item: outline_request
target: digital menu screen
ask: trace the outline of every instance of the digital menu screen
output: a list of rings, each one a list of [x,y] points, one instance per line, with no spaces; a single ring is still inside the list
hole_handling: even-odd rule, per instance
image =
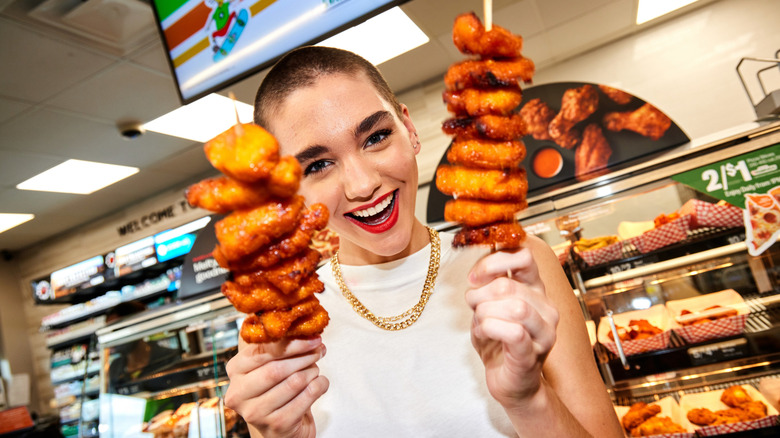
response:
[[[154,236],[154,242],[156,255],[158,262],[162,262],[182,256],[189,253],[196,240],[197,232],[207,225],[211,219],[210,217],[205,217],[184,225],[158,234]]]
[[[132,273],[153,265],[157,263],[156,253],[153,235],[124,246],[117,248],[114,253],[115,264],[114,269],[115,276],[118,277]]]
[[[271,65],[275,60],[288,51],[301,46],[318,42],[358,22],[406,1],[390,0],[152,0],[155,15],[182,102],[186,104]]]
[[[106,266],[104,262],[104,256],[96,256],[70,266],[56,271],[50,274],[48,293],[45,283],[40,283],[34,286],[36,290],[36,296],[43,300],[55,300],[87,288],[98,285],[105,282]],[[40,289],[40,295],[37,293]]]

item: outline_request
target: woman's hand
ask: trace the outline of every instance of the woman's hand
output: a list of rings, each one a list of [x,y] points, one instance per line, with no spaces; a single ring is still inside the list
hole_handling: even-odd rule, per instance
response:
[[[310,438],[316,435],[315,427],[310,409],[313,403],[328,390],[329,383],[326,377],[320,375],[316,363],[326,352],[320,337],[308,340],[284,340],[276,343],[258,344],[247,344],[240,340],[238,354],[229,361],[226,368],[231,383],[225,397],[226,405],[237,412],[265,438],[282,437]]]
[[[476,263],[468,276],[470,287],[465,296],[474,313],[471,331],[473,344],[485,365],[487,385],[492,396],[507,409],[522,407],[542,391],[542,367],[555,342],[559,314],[547,296],[531,252],[527,247],[515,252],[498,251],[487,256]]]

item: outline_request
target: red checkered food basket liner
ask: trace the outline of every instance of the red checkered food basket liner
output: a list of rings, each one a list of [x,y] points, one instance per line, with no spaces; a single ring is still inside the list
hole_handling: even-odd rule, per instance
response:
[[[690,199],[679,209],[680,215],[691,215],[690,228],[711,227],[723,227],[734,228],[744,226],[742,209],[732,205],[719,205],[695,199]]]
[[[615,243],[604,247],[589,251],[584,251],[579,253],[587,265],[592,266],[623,258],[623,241],[619,241]]]
[[[750,312],[740,294],[732,289],[722,291],[687,299],[668,301],[666,306],[674,331],[689,343],[697,343],[712,339],[738,335],[743,332],[747,318]],[[732,316],[713,320],[709,322],[689,325],[681,325],[674,319],[681,314],[683,309],[693,312],[701,311],[715,305],[736,309],[739,314]]]
[[[664,306],[660,304],[647,309],[631,311],[613,315],[616,326],[627,328],[631,320],[640,320],[645,319],[651,324],[664,331],[649,338],[634,340],[630,340],[622,341],[621,344],[625,355],[629,356],[651,351],[661,350],[667,348],[669,344],[671,335],[670,324],[667,313]],[[616,355],[618,355],[617,345],[609,336],[611,328],[607,317],[602,317],[599,323],[597,335],[599,342]]]
[[[705,426],[698,429],[696,433],[700,436],[714,436],[757,429],[770,427],[776,424],[778,416],[776,415],[771,415],[760,419],[744,422],[712,426]]]
[[[629,240],[636,248],[640,253],[647,253],[686,239],[689,228],[689,223],[692,216],[684,215],[668,223],[630,239]]]

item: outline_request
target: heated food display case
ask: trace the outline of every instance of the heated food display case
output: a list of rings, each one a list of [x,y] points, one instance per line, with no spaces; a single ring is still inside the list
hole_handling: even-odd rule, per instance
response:
[[[662,411],[683,424],[691,435],[778,436],[777,410],[780,399],[780,246],[774,244],[759,255],[750,254],[742,210],[679,182],[680,176],[716,163],[738,162],[746,154],[770,156],[780,142],[780,124],[774,123],[726,135],[715,141],[693,142],[591,180],[577,183],[537,195],[529,194],[529,207],[519,217],[525,228],[546,240],[555,249],[569,276],[588,323],[595,360],[620,415],[636,402],[670,405]],[[727,409],[719,399],[725,389],[738,384],[756,399],[763,401],[768,409],[763,419],[718,426],[690,423],[685,415],[693,408]],[[760,167],[761,172],[777,172],[777,165]],[[724,164],[720,170],[734,170]],[[755,238],[748,227],[748,239]]]
[[[248,436],[244,422],[235,412],[224,406],[222,398],[228,384],[225,365],[237,350],[238,329],[241,316],[220,293],[216,292],[182,303],[149,311],[108,325],[97,332],[100,365],[99,430],[102,437],[146,436],[151,437],[233,437]]]

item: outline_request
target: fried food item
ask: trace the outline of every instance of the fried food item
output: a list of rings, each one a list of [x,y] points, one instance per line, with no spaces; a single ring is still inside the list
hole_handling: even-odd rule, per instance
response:
[[[661,214],[654,219],[654,227],[656,228],[671,222],[679,218],[680,216],[678,212],[674,212],[669,214]]]
[[[629,432],[650,418],[661,412],[661,407],[656,404],[649,404],[642,402],[638,402],[633,404],[623,417],[622,416],[621,422],[625,430]]]
[[[713,412],[706,408],[695,408],[688,411],[686,415],[687,419],[692,423],[697,425],[704,426],[709,425],[713,423],[717,420],[717,416]]]
[[[605,95],[613,101],[621,105],[629,103],[633,99],[632,95],[616,88],[600,84],[598,86]]]
[[[304,337],[316,335],[322,331],[329,321],[327,314],[315,296],[311,296],[289,308],[282,308],[248,316],[242,324],[241,335],[244,340],[249,343],[261,343],[277,341],[285,337]]]
[[[530,59],[522,57],[498,60],[491,59],[481,60],[466,60],[453,64],[446,73],[444,78],[446,89],[452,91],[463,90],[469,88],[518,87],[522,82],[529,83],[535,71],[535,65]]]
[[[538,97],[527,102],[521,109],[519,113],[526,126],[528,133],[538,140],[548,140],[552,139],[549,133],[549,125],[556,114],[547,104]]]
[[[592,114],[598,109],[598,94],[592,85],[586,84],[580,87],[569,89],[564,92],[561,102],[561,108],[557,115],[550,121],[548,129],[551,139],[564,148],[570,149],[576,146],[579,140],[575,126],[579,122],[584,120]]]
[[[442,95],[449,111],[455,114],[462,114],[476,117],[488,114],[503,115],[509,115],[519,105],[522,100],[522,91],[516,87],[510,88],[484,89],[467,88],[461,91],[457,91],[445,90]]]
[[[449,200],[445,205],[444,216],[445,220],[452,222],[457,222],[470,227],[476,227],[495,222],[509,221],[513,219],[515,214],[521,210],[527,207],[527,202],[523,201],[519,202],[498,202],[464,199]]]
[[[589,124],[585,129],[580,146],[575,150],[575,176],[578,181],[585,181],[602,175],[608,173],[608,161],[613,152],[602,132],[601,128],[595,124]]]
[[[580,252],[589,251],[605,247],[612,244],[617,243],[619,239],[617,236],[611,235],[613,236],[604,236],[593,238],[581,238],[577,241],[574,244],[575,249]]]
[[[719,309],[723,310],[713,315],[707,313],[707,314],[695,319],[686,319],[685,321],[677,320],[682,325],[694,325],[707,323],[718,319],[731,317],[737,315],[738,311],[735,309],[718,305],[714,305],[703,309],[703,312]],[[700,312],[692,312],[686,309],[685,309],[680,312],[680,316],[693,315]]]
[[[494,170],[476,169],[459,166],[441,165],[436,171],[436,185],[439,190],[446,195],[471,199],[478,199],[503,202],[510,201],[524,201],[528,187],[525,170],[521,168],[509,170]]]
[[[518,140],[512,141],[499,141],[471,138],[473,139],[455,140],[450,147],[447,153],[447,159],[451,164],[467,166],[486,169],[504,169],[517,168],[526,156],[526,149],[524,143]]]
[[[643,318],[639,320],[629,320],[628,329],[620,326],[617,326],[619,336],[621,341],[632,341],[650,338],[664,331],[653,325]],[[614,336],[612,332],[607,333],[610,340],[614,341]]]
[[[269,177],[278,160],[279,147],[275,138],[265,130],[255,124],[237,124],[206,143],[204,148],[206,156],[214,167],[230,177],[245,182],[258,182]]]
[[[763,418],[767,416],[768,410],[767,405],[760,401],[749,401],[739,405],[739,409],[744,410],[745,412],[745,416],[748,421]]]
[[[631,431],[631,436],[634,437],[648,436],[665,434],[682,433],[687,431],[680,425],[676,423],[670,418],[665,416],[663,417],[655,416],[642,423]]]
[[[477,16],[472,12],[457,15],[453,28],[453,43],[463,54],[473,54],[488,58],[515,57],[520,56],[523,40],[521,36],[513,34],[503,27],[492,25],[491,30],[487,31]]]
[[[629,130],[654,140],[660,139],[665,133],[671,125],[671,119],[662,112],[650,104],[646,103],[639,108],[633,111],[623,112],[612,112],[605,115],[603,121],[604,126],[609,130],[614,131]]]
[[[284,293],[272,285],[263,283],[248,285],[242,285],[233,281],[227,281],[222,284],[221,291],[236,309],[241,312],[250,314],[282,308],[288,308],[316,293],[324,292],[324,285],[317,276],[309,275],[299,288],[288,293]]]
[[[519,114],[504,116],[490,114],[474,118],[468,117],[459,117],[446,119],[442,124],[442,130],[448,135],[453,136],[458,139],[466,139],[485,138],[494,140],[505,141],[517,140],[526,134],[525,124]]]
[[[261,247],[268,244],[274,239],[294,229],[303,206],[303,197],[297,195],[286,200],[279,200],[266,203],[253,209],[236,211],[215,224],[215,233],[220,245],[221,254],[228,260],[236,260],[252,253]]]
[[[738,385],[734,385],[724,390],[720,398],[721,401],[728,406],[734,408],[738,407],[745,403],[753,401],[752,397],[745,391],[745,389]]]
[[[458,247],[476,245],[489,245],[494,248],[503,248],[508,249],[520,247],[525,239],[526,234],[522,227],[519,223],[513,221],[511,222],[502,222],[494,223],[479,227],[463,227],[455,236],[453,242],[453,247]]]
[[[266,270],[259,270],[247,272],[234,272],[233,277],[233,281],[242,286],[252,286],[260,284],[269,284],[279,289],[282,293],[289,294],[300,288],[303,281],[315,271],[322,257],[319,252],[313,249],[309,249],[298,256],[289,258],[282,261],[278,264]]]

